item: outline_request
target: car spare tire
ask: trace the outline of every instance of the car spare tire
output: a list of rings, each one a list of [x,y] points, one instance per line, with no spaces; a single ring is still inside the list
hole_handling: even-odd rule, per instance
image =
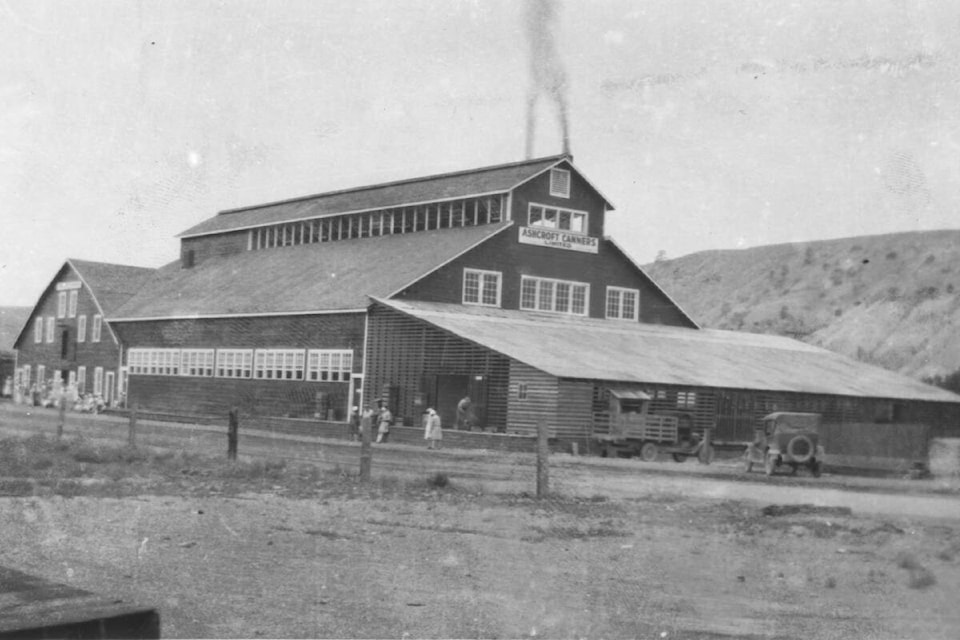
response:
[[[788,456],[794,461],[800,463],[804,463],[813,457],[815,450],[812,440],[808,436],[800,434],[793,437],[788,444],[787,449]]]

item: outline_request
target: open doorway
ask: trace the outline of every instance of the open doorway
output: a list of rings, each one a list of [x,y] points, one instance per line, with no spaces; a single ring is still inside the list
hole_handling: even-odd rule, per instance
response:
[[[485,377],[480,375],[437,375],[424,377],[424,390],[428,398],[427,402],[433,405],[438,413],[445,428],[459,429],[484,430],[486,426],[487,388]],[[469,398],[469,409],[466,413],[467,419],[458,420],[458,406],[465,398]]]

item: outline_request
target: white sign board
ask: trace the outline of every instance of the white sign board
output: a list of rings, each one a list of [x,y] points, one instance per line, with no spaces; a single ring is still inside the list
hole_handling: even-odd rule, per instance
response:
[[[554,229],[535,227],[519,227],[519,241],[520,243],[598,254],[598,238]]]

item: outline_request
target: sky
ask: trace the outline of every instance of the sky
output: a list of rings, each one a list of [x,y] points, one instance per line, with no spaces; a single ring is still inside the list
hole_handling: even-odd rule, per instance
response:
[[[222,210],[350,187],[521,160],[526,156],[526,106],[532,80],[525,6],[514,0],[264,1],[0,0],[0,305],[33,305],[67,257],[156,268],[179,257],[177,234]],[[641,263],[706,250],[960,226],[960,2],[929,0],[564,0],[556,8],[551,39],[563,77],[573,161],[615,206],[605,229]],[[556,155],[564,146],[555,102],[538,101],[533,156]]]

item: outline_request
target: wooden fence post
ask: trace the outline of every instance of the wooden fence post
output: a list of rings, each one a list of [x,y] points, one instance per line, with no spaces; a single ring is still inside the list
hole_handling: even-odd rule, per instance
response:
[[[360,461],[359,477],[361,482],[368,482],[371,476],[372,458],[371,435],[372,427],[361,424],[360,430],[361,434]]]
[[[128,441],[128,446],[132,448],[136,446],[137,411],[136,406],[130,411],[129,418]]]
[[[62,394],[59,400],[58,413],[57,440],[61,439],[63,435],[66,417],[66,395]]]
[[[540,419],[537,424],[537,479],[536,494],[538,498],[542,498],[547,495],[549,482],[548,473],[548,458],[549,456],[548,429],[546,420]]]
[[[238,437],[239,425],[239,410],[235,407],[228,412],[228,460],[237,460]]]

